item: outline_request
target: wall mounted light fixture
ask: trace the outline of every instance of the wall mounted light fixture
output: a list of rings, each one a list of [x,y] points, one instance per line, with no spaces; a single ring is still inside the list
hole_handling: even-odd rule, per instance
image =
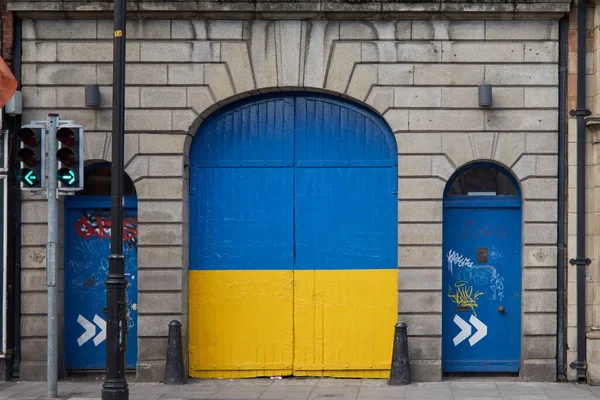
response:
[[[99,107],[100,105],[100,95],[99,86],[96,84],[92,84],[90,85],[86,85],[85,88],[85,106],[88,107]]]
[[[488,84],[484,84],[479,86],[479,106],[482,107],[490,107],[492,104],[492,86]]]

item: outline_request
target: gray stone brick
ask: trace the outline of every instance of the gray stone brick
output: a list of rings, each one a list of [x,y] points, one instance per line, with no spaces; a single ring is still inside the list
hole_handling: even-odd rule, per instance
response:
[[[427,155],[402,155],[398,157],[398,176],[430,176],[432,173],[432,160],[431,156]]]
[[[46,223],[48,214],[47,202],[45,201],[23,201],[21,208],[21,217],[23,223]]]
[[[556,312],[557,306],[556,297],[556,291],[529,291],[525,290],[523,293],[523,311],[527,313],[528,312]]]
[[[156,153],[165,154],[183,154],[184,149],[185,135],[169,134],[140,134],[140,153],[145,154],[152,154]]]
[[[397,56],[397,60],[400,62],[440,62],[442,59],[442,46],[440,42],[400,42],[396,44]]]
[[[195,121],[198,115],[192,110],[173,110],[172,115],[172,131],[188,132],[191,128]]]
[[[441,314],[431,314],[427,315],[419,314],[405,314],[399,313],[398,318],[398,322],[403,322],[407,324],[407,333],[409,337],[414,336],[441,336]],[[436,296],[441,297],[439,293]]]
[[[480,40],[484,39],[485,33],[485,22],[476,20],[472,21],[467,20],[463,21],[459,20],[454,20],[450,22],[448,38],[451,40]]]
[[[413,360],[437,360],[441,359],[441,339],[436,337],[411,337],[408,343],[409,358]]]
[[[249,50],[246,43],[221,43],[221,55],[222,61],[227,63],[233,82],[236,92],[237,93],[249,91],[256,88],[249,55]]]
[[[479,131],[483,130],[484,124],[484,113],[479,110],[465,110],[457,111],[440,109],[442,110],[409,110],[409,131],[419,131],[423,130],[428,131],[432,130],[437,131]]]
[[[398,262],[399,268],[406,267],[440,267],[442,264],[442,251],[441,246],[421,246],[415,245],[413,246],[400,246],[398,250]]]
[[[422,64],[414,66],[414,84],[419,85],[478,85],[483,82],[484,72],[484,65],[467,65],[445,64]],[[487,82],[487,74],[486,79]]]
[[[557,65],[538,64],[540,65],[530,64],[493,64],[485,66],[485,75],[486,83],[494,85],[556,85],[558,77],[557,69]]]
[[[56,87],[56,104],[58,107],[79,108],[85,106],[85,88],[80,86],[76,87]]]
[[[168,66],[168,83],[171,85],[187,85],[204,84],[204,65],[200,64],[172,64]]]
[[[21,274],[21,287],[23,292],[36,291],[46,291],[46,274],[45,270],[29,269],[27,270],[23,270]]]
[[[45,337],[47,334],[47,320],[46,316],[30,315],[23,315],[21,318],[21,331],[22,337],[26,338],[33,337]]]
[[[359,100],[364,101],[371,88],[377,83],[378,67],[376,64],[357,64],[353,72],[346,94]]]
[[[149,172],[150,176],[173,176],[177,177],[183,175],[183,161],[184,161],[182,156],[162,156],[154,155],[149,158]]]
[[[427,154],[434,153],[442,153],[442,133],[414,133],[402,132],[395,134],[399,154],[408,153],[412,154],[419,153]]]
[[[523,187],[523,191],[525,199],[556,199],[557,195],[557,179],[553,178],[531,178],[533,179],[528,179],[522,183]]]
[[[52,108],[57,106],[56,99],[56,88],[52,87],[34,87],[26,86],[22,88],[22,99],[24,108],[38,108],[45,107]]]
[[[139,267],[144,269],[144,279],[139,280],[144,283],[140,290],[181,290],[181,271],[173,270],[167,270],[167,268],[181,268],[182,264],[184,248],[180,247],[167,247],[145,246],[140,246],[139,251]],[[140,268],[140,275],[142,271]]]
[[[138,318],[138,335],[141,336],[168,337],[168,329],[169,323],[173,320],[181,318],[181,314],[174,313],[171,315],[148,315],[140,314]]]
[[[433,224],[425,224],[413,223],[409,224],[405,223],[399,223],[398,232],[398,243],[401,245],[408,244],[423,245],[442,244],[442,225],[437,223]]]
[[[409,20],[396,20],[395,22],[394,20],[395,34],[395,39],[398,40],[409,40],[411,37],[411,30],[412,22]]]
[[[143,361],[139,360],[136,365],[136,380],[140,382],[159,382],[164,379],[165,375],[166,364],[164,360],[160,360],[158,361],[154,360],[150,361],[150,360]]]
[[[410,360],[409,365],[411,377],[411,380],[415,382],[438,382],[442,380],[442,374],[441,361],[427,360],[419,361],[421,360]]]
[[[556,381],[556,360],[538,360],[524,359],[522,365],[520,372],[521,380],[528,382],[552,382]]]
[[[493,159],[502,163],[505,165],[513,165],[525,150],[525,133],[517,133],[509,132],[498,134],[497,141],[493,155]]]
[[[138,236],[140,244],[146,245],[179,245],[183,244],[183,224],[162,224],[158,225],[154,224],[146,223],[139,230]]]
[[[558,39],[558,22],[554,20],[549,21],[545,20],[501,21],[492,21],[488,20],[486,23],[486,28],[485,32],[487,40],[554,40]]]
[[[113,58],[113,44],[108,42],[107,43],[99,42],[59,42],[56,49],[58,61],[65,62],[111,62]],[[134,48],[130,51],[128,43],[127,52],[128,57],[133,49],[133,54],[138,60],[127,57],[128,61],[135,61],[139,60],[139,49],[138,44],[133,45]],[[137,47],[137,55],[135,52]]]
[[[171,122],[172,115],[171,111],[165,110],[136,110],[132,109],[127,112],[125,116],[125,130],[130,131],[144,132],[153,131],[166,131],[171,130],[172,126],[172,120]]]
[[[486,130],[500,131],[498,130],[509,131],[553,131],[558,129],[557,124],[557,112],[554,110],[537,110],[533,119],[530,111],[522,110],[487,110],[485,119],[486,123]]]
[[[45,244],[47,240],[47,224],[23,224],[21,228],[21,238],[23,246],[34,246],[38,245]]]
[[[149,179],[144,179],[136,183],[136,190],[139,199],[183,199],[183,179],[179,178],[175,179],[171,178],[147,178]]]
[[[557,240],[556,224],[544,224],[528,223],[524,225],[524,243],[529,244],[555,244]]]
[[[26,37],[26,39],[75,39],[96,39],[97,30],[96,27],[97,24],[95,20],[46,20],[38,19],[33,23],[34,37]],[[27,29],[27,36],[31,36],[31,30]],[[112,29],[111,31],[111,38],[112,36]]]
[[[23,41],[22,46],[22,62],[57,62],[57,44],[52,42],[43,42]]]
[[[187,87],[187,107],[191,107],[197,114],[201,114],[203,112],[211,106],[214,105],[215,101],[208,87],[202,86],[198,87]]]
[[[329,69],[327,73],[326,88],[336,92],[343,93],[347,86],[355,63],[361,60],[361,43],[355,42],[336,42],[332,50],[331,60],[329,64]],[[381,72],[382,66],[379,66]]]
[[[449,158],[445,155],[432,155],[432,175],[439,177],[447,181],[452,175],[456,169]]]
[[[433,312],[441,312],[441,293],[437,291],[433,292],[400,292],[398,295],[398,307],[399,313]]]
[[[187,88],[183,87],[140,87],[140,106],[146,108],[174,108],[185,107],[186,105]]]
[[[278,46],[277,60],[278,82],[278,86],[298,86],[300,83],[300,54],[302,38],[302,21],[281,20],[283,21],[278,21],[279,29],[276,29],[276,39],[285,45]],[[349,79],[349,73],[351,69],[346,72],[345,68],[343,71],[343,78],[346,79],[345,85],[336,91],[343,92]],[[345,54],[334,52],[331,68],[334,68],[336,55]],[[353,68],[352,63],[349,68]]]
[[[361,40],[367,40],[380,39],[379,35],[373,22],[371,21],[340,21],[340,39]]]
[[[404,64],[379,64],[378,67],[378,83],[382,85],[409,85],[413,83],[413,66]]]
[[[250,21],[250,28],[251,32],[250,39],[250,55],[257,87],[273,87],[277,86],[277,67],[275,37],[276,22],[270,21]],[[323,86],[323,47],[310,42],[307,50],[308,54],[306,62],[310,61],[313,70],[307,74],[307,78],[319,76],[318,82],[305,78],[305,84],[312,86]],[[310,21],[309,38],[320,37],[320,43],[323,43],[325,30],[325,21]]]
[[[203,53],[211,55],[209,42],[142,42],[140,46],[140,58],[142,62],[188,62],[192,61],[192,54],[195,49],[197,44],[202,44],[203,49],[209,49]],[[212,61],[212,58],[204,61]]]
[[[558,169],[558,161],[556,156],[551,155],[545,156],[539,155],[535,157],[536,159],[536,175],[540,177],[543,176],[557,176],[558,172],[557,167]]]
[[[169,39],[171,35],[171,20],[153,19],[139,19],[127,21],[126,28],[127,39]],[[113,39],[113,20],[98,20],[98,39]]]
[[[554,201],[528,201],[523,203],[523,218],[525,222],[556,222],[557,218],[557,203]]]
[[[525,107],[530,108],[558,108],[558,89],[555,87],[526,87],[524,90],[525,103]],[[557,135],[552,135],[555,137]],[[556,152],[556,147],[554,149]]]
[[[523,250],[524,267],[556,267],[556,247],[550,246],[530,246],[526,245]]]
[[[86,160],[99,160],[104,159],[105,153],[108,149],[107,149],[109,141],[108,140],[108,134],[105,132],[94,132],[84,131],[84,152]]]
[[[149,360],[158,360],[166,358],[168,345],[169,342],[163,338],[138,338],[138,360],[142,361]]]
[[[47,340],[44,338],[29,338],[21,341],[21,355],[24,360],[31,361],[47,361]]]
[[[147,292],[139,292],[139,313],[182,313],[182,294],[180,293]]]
[[[398,221],[401,222],[441,222],[442,218],[442,202],[437,200],[433,201],[425,201],[421,200],[417,201],[399,201],[398,210]]]
[[[21,262],[23,270],[28,269],[44,269],[46,265],[46,255],[45,244],[41,245],[38,247],[22,247],[21,252]]]
[[[244,23],[240,20],[212,20],[207,22],[207,31],[209,39],[242,39],[242,25]]]
[[[402,87],[400,88],[396,88],[394,94],[394,107],[419,108],[423,107],[426,108],[440,107],[442,104],[442,88],[438,87]]]
[[[370,105],[380,113],[385,115],[390,114],[386,118],[392,129],[405,130],[407,127],[407,112],[404,110],[394,110],[386,111],[393,106],[394,100],[394,92],[393,88],[387,87],[380,87],[374,86],[367,98],[366,103]]]
[[[167,65],[155,64],[130,64],[126,66],[126,85],[154,85],[167,84]],[[112,69],[112,65],[98,65],[97,78],[97,84],[112,85],[113,80]]]
[[[224,64],[206,64],[204,67],[204,77],[205,83],[209,85],[216,101],[220,101],[228,98],[234,95],[235,91],[229,75]]]
[[[547,62],[558,63],[558,42],[533,42],[525,45],[525,62]]]
[[[149,175],[148,168],[149,170],[148,164],[149,164],[148,160],[149,156],[144,156],[136,155],[134,159],[125,167],[125,171],[130,178],[135,181],[141,178],[147,177]]]
[[[556,314],[536,314],[528,313],[523,315],[523,335],[556,335]]]
[[[29,84],[50,85],[83,85],[96,82],[96,65],[66,64],[38,64],[36,65],[30,65],[30,70],[23,70],[23,85]]]
[[[125,108],[140,108],[140,87],[130,86],[126,86],[125,91]],[[112,86],[100,86],[100,100],[101,107],[111,107],[112,103]],[[81,92],[80,96],[85,96],[84,88],[80,88]]]
[[[547,289],[556,290],[557,284],[557,276],[555,268],[525,268],[523,271],[523,289]]]
[[[443,191],[445,186],[445,182],[438,178],[406,178],[398,180],[398,187],[399,199],[441,199],[443,196]]]
[[[138,221],[141,222],[184,222],[183,217],[183,203],[178,201],[172,202],[174,201],[165,202],[167,201],[140,201],[138,204]]]
[[[523,352],[522,357],[525,359],[551,359],[556,357],[556,336],[523,336]]]
[[[442,269],[429,269],[417,268],[413,269],[407,268],[400,268],[398,271],[398,289],[407,291],[414,290],[434,290],[439,291],[442,287]]]
[[[22,298],[21,311],[23,315],[30,314],[47,314],[47,294],[44,292],[22,292]]]
[[[524,47],[522,43],[516,42],[465,42],[443,42],[443,54],[442,61],[447,62],[507,62],[524,62]]]

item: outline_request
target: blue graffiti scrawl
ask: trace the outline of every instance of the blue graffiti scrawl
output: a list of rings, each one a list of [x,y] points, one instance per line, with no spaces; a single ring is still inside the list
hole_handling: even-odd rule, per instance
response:
[[[110,199],[106,196],[83,196],[67,198],[66,205],[65,228],[65,335],[66,339],[65,354],[68,369],[103,369],[105,365],[105,326],[106,288],[105,284],[108,274],[108,257],[110,253],[111,224],[110,211]],[[128,332],[126,362],[127,368],[134,368],[137,361],[137,263],[138,259],[137,246],[137,212],[134,199],[127,199],[123,224],[123,251],[125,258],[125,272],[128,283],[126,291]],[[129,203],[134,203],[134,207],[129,207]]]

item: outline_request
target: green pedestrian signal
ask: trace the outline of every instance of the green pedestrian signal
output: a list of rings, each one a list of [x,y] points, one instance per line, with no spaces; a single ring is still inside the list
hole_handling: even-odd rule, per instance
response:
[[[18,179],[21,183],[21,188],[25,190],[40,190],[45,188],[45,138],[46,134],[45,130],[45,126],[36,124],[32,122],[31,124],[22,126],[17,133],[17,137],[20,142],[20,148],[17,154],[20,164],[20,171]]]
[[[75,184],[76,180],[76,176],[73,170],[72,170],[68,168],[62,168],[57,172],[57,177],[61,183],[66,184],[64,185],[72,186]]]

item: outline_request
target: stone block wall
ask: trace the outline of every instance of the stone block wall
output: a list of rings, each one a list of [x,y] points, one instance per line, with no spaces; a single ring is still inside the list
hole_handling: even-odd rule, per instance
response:
[[[256,93],[286,89],[325,91],[366,104],[381,114],[394,131],[398,144],[399,318],[408,324],[412,374],[414,380],[441,380],[441,355],[442,245],[442,197],[446,182],[457,168],[474,160],[492,160],[510,169],[520,182],[523,194],[523,295],[522,378],[526,380],[554,380],[556,371],[556,265],[558,21],[438,20],[350,21],[306,20],[186,20],[154,19],[129,21],[127,26],[126,171],[135,182],[139,203],[139,380],[162,380],[169,320],[180,319],[187,330],[188,202],[188,152],[193,136],[205,116],[225,103]],[[110,160],[112,57],[112,20],[79,19],[59,20],[23,20],[23,120],[39,119],[52,110],[85,126],[87,160]],[[45,359],[43,264],[44,219],[38,202],[28,197],[23,202],[23,264],[28,281],[23,293],[23,378],[38,378]],[[84,85],[97,83],[101,86],[102,102],[100,109],[84,108]],[[493,84],[494,105],[488,109],[478,107],[478,84]]]

